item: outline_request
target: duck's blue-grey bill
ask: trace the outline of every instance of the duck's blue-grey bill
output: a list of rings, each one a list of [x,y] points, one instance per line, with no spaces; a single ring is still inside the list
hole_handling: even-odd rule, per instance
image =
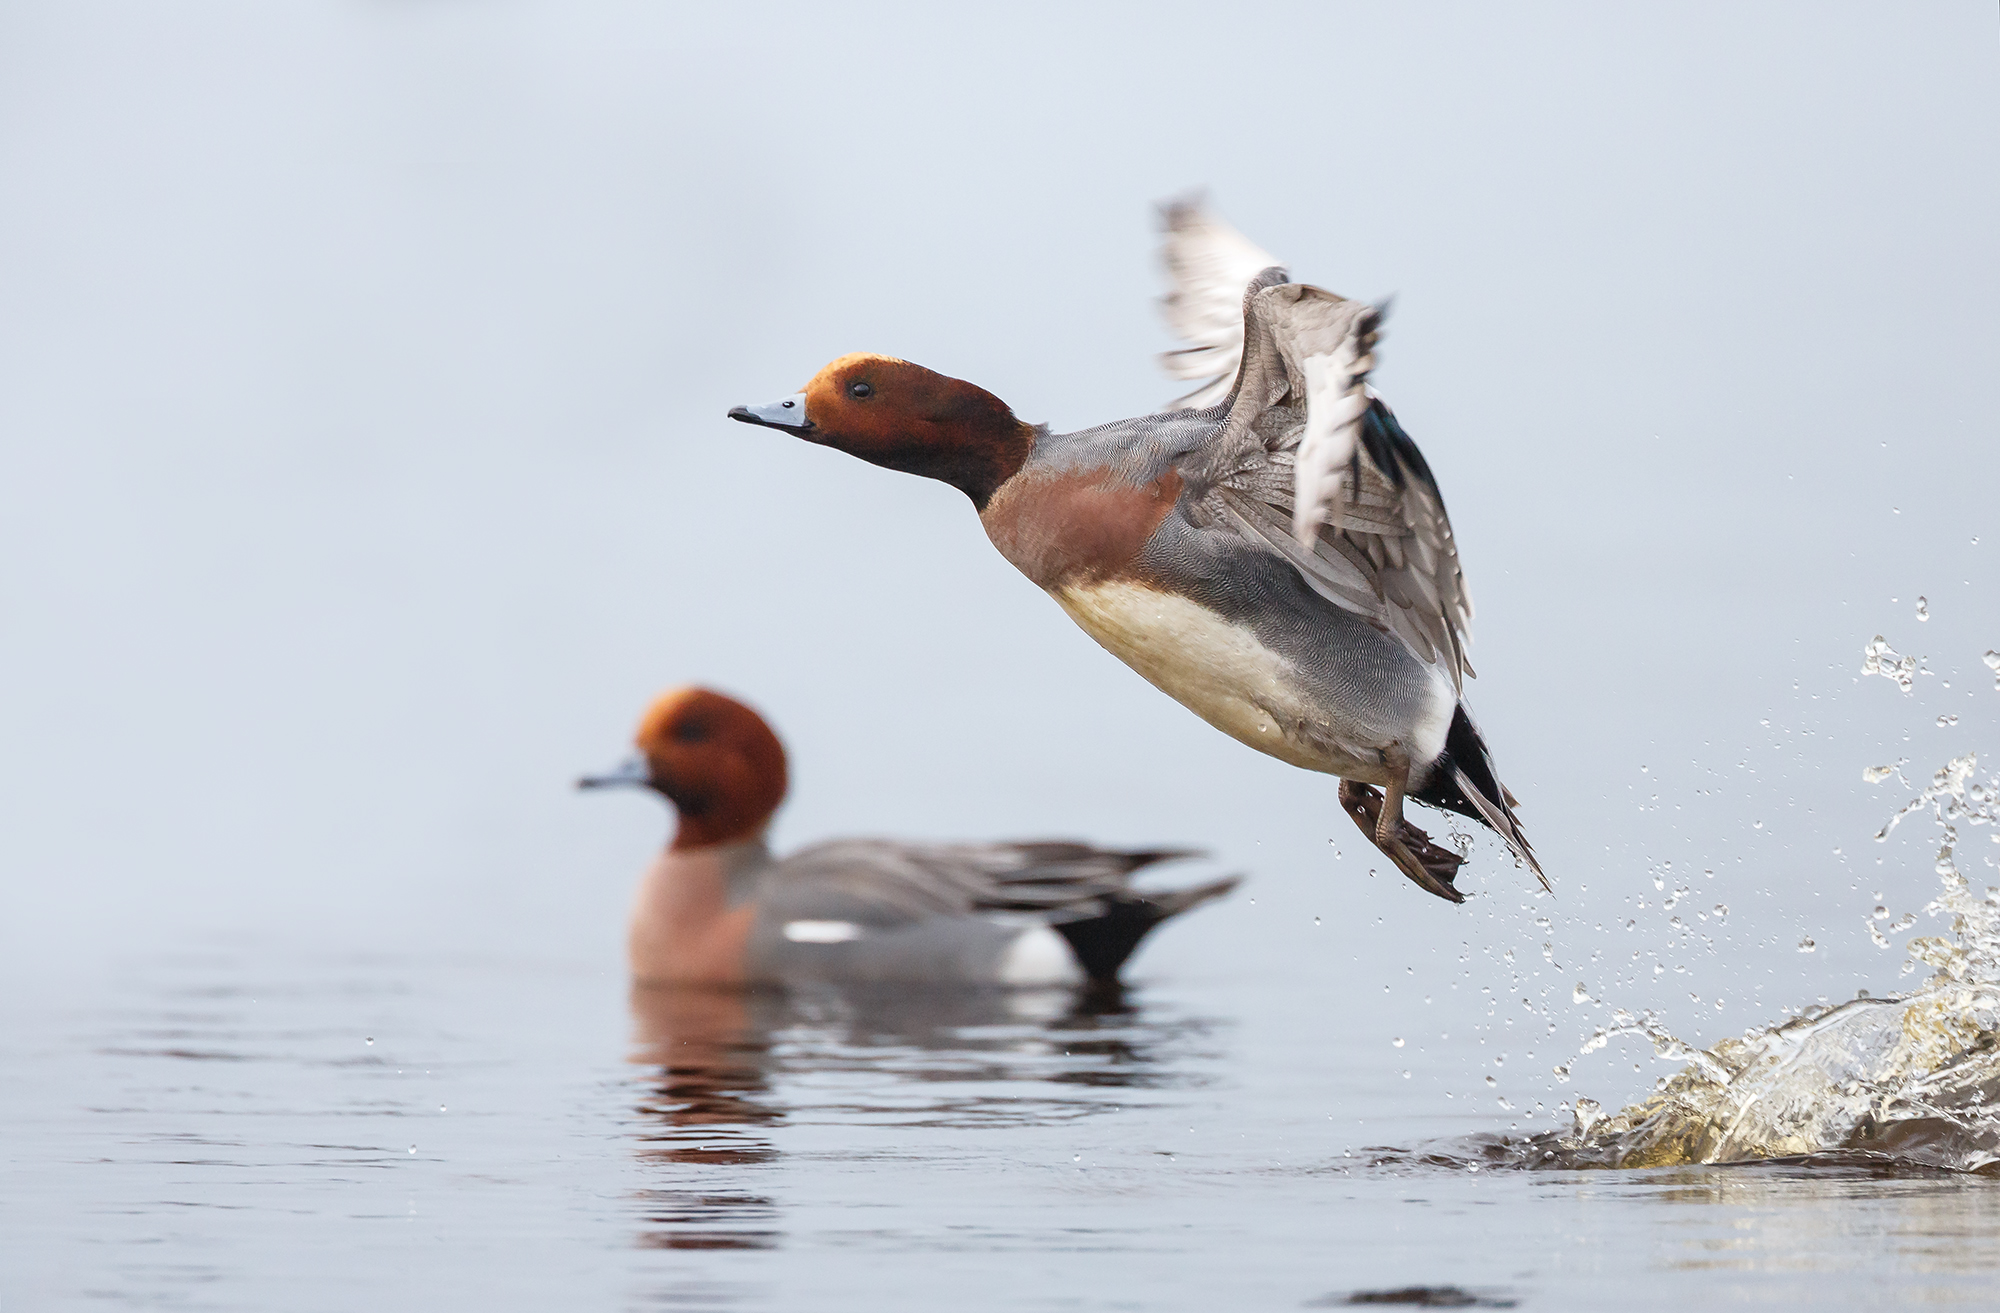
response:
[[[650,783],[650,771],[646,762],[642,757],[634,756],[621,763],[609,772],[599,775],[581,777],[577,782],[576,788],[585,789],[620,787],[647,787]]]
[[[792,396],[758,406],[736,406],[728,412],[730,418],[743,422],[769,426],[800,429],[812,427],[806,416],[806,395],[802,392]]]

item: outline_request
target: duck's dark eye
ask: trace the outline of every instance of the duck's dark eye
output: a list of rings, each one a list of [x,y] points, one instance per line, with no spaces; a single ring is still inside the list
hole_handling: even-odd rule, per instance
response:
[[[674,738],[680,743],[696,743],[704,741],[708,736],[709,728],[705,721],[697,719],[681,721],[674,729]]]
[[[872,385],[864,381],[858,381],[849,385],[848,392],[854,399],[867,399],[875,393]]]

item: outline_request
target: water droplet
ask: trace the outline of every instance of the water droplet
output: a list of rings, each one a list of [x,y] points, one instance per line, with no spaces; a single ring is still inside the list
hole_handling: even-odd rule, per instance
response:
[[[1936,721],[1937,727],[1944,728],[1955,726],[1959,718],[1955,715],[1940,715]]]
[[[1404,1047],[1406,1041],[1401,1037],[1397,1037],[1392,1040],[1392,1046],[1398,1048]]]
[[[1761,820],[1755,820],[1753,823],[1753,828],[1759,830],[1764,829],[1764,822]]]
[[[1989,650],[1983,654],[1982,660],[1991,670],[2000,671],[2000,651]]]
[[[1497,1080],[1491,1075],[1484,1077],[1484,1083],[1489,1087],[1497,1087]]]
[[[1321,917],[1316,915],[1313,919],[1313,923],[1316,927],[1321,925]]]
[[[1865,675],[1874,674],[1891,679],[1906,693],[1911,692],[1917,669],[1917,658],[1899,655],[1879,633],[1864,649],[1864,662],[1860,672]]]
[[[364,1039],[365,1045],[372,1046],[375,1042],[374,1037],[369,1036]]]
[[[1916,613],[1916,619],[1921,622],[1929,619],[1927,598],[1920,595],[1917,600]]]
[[[1726,918],[1729,912],[1729,909],[1726,904],[1717,903],[1713,909],[1713,914],[1719,919]]]
[[[1813,953],[1816,949],[1816,944],[1809,936],[1801,939],[1797,947],[1797,951],[1801,953]]]
[[[1400,1073],[1402,1079],[1409,1080],[1412,1075],[1411,1071],[1406,1069]]]
[[[1865,783],[1874,784],[1886,779],[1894,773],[1895,767],[1887,765],[1879,765],[1863,769],[1862,778]]]
[[[1591,1000],[1584,982],[1579,981],[1574,988],[1572,998],[1574,1004],[1581,1004]]]
[[[414,1155],[417,1153],[417,1147],[413,1144],[408,1147],[408,1155]]]
[[[447,1109],[446,1105],[440,1104],[439,1109],[440,1113],[446,1113]]]
[[[1072,1160],[1074,1162],[1080,1162],[1080,1153],[1078,1154],[1074,1154]]]
[[[1890,914],[1889,909],[1884,905],[1878,904],[1873,911],[1873,917],[1878,920],[1886,920]]]

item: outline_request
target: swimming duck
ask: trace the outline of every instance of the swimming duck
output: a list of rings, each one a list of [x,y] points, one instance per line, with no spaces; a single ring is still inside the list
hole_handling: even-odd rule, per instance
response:
[[[822,843],[776,859],[765,844],[765,831],[788,791],[786,755],[777,735],[751,707],[713,691],[689,687],[660,696],[645,714],[635,739],[639,754],[610,774],[582,778],[579,788],[641,787],[664,795],[679,815],[673,839],[642,879],[630,926],[628,955],[638,983],[713,985],[918,982],[981,986],[1048,986],[1111,983],[1143,937],[1161,922],[1229,892],[1240,882],[1234,876],[1179,890],[1151,892],[1130,887],[1134,871],[1194,853],[1184,850],[1117,851],[1062,841],[932,844],[861,838]]]
[[[1164,207],[1165,261],[1175,284],[1164,305],[1169,322],[1189,346],[1166,357],[1170,372],[1200,384],[1166,410],[1063,435],[1018,420],[1003,401],[976,386],[888,356],[852,353],[830,362],[798,394],[728,413],[883,466],[944,481],[969,496],[994,546],[1104,647],[1218,730],[1287,763],[1340,777],[1341,807],[1410,881],[1438,897],[1463,902],[1454,880],[1466,854],[1435,843],[1403,815],[1409,799],[1483,823],[1548,887],[1463,696],[1472,608],[1439,486],[1420,450],[1369,383],[1384,310],[1294,281],[1277,261],[1196,201]]]

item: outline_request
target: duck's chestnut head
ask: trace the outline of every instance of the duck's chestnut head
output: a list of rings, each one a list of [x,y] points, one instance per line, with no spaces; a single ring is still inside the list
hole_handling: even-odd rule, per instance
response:
[[[731,409],[729,416],[743,422],[789,430],[808,441],[840,449],[876,465],[937,479],[962,490],[982,511],[995,489],[1021,467],[1034,443],[1037,430],[1015,418],[1005,403],[977,386],[890,356],[851,353],[828,364],[797,394],[764,405]]]
[[[579,788],[630,786],[651,788],[671,800],[680,820],[672,846],[676,849],[699,848],[751,838],[763,831],[788,791],[785,752],[777,736],[754,710],[730,697],[698,687],[670,691],[655,700],[644,715],[634,740],[639,755],[610,774],[580,779]]]

